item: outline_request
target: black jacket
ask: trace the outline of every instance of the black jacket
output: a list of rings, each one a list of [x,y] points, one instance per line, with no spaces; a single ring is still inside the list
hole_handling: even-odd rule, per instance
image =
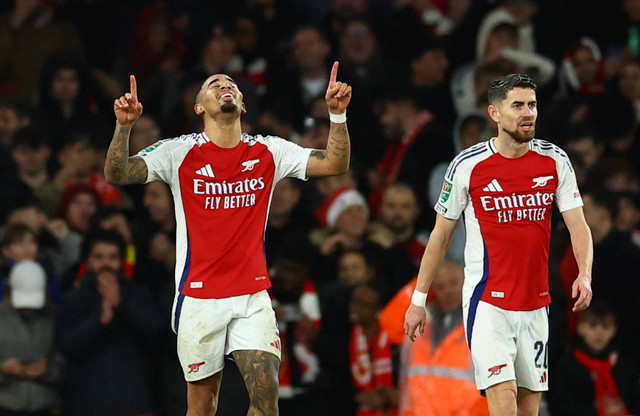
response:
[[[57,347],[68,360],[68,369],[65,385],[66,414],[70,416],[111,416],[150,413],[154,411],[152,390],[153,374],[151,359],[156,347],[163,323],[162,316],[148,288],[120,278],[121,302],[111,323],[104,325],[100,322],[102,295],[97,291],[95,276],[89,274],[84,277],[81,287],[67,293],[60,301],[55,335]]]

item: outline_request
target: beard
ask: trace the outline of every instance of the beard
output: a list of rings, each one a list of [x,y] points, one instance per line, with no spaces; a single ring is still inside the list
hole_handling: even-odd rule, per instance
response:
[[[524,134],[517,131],[511,131],[503,127],[502,130],[513,138],[516,142],[521,143],[525,143],[529,142],[534,138],[535,132],[535,128],[529,131],[524,133]]]
[[[227,113],[235,113],[238,108],[238,106],[234,103],[225,103],[220,107],[222,112]]]

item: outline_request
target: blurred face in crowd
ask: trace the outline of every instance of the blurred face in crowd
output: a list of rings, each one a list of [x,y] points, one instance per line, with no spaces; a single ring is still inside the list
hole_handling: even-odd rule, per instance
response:
[[[132,127],[130,138],[130,154],[135,155],[141,150],[151,145],[160,139],[160,129],[152,117],[150,117],[143,114]]]
[[[623,0],[623,8],[628,17],[634,22],[640,21],[640,0]]]
[[[128,243],[132,243],[132,234],[131,227],[127,219],[124,214],[120,213],[114,213],[114,214],[102,220],[99,225],[101,229],[106,230],[113,230],[118,232],[124,239]]]
[[[345,285],[352,286],[369,281],[373,276],[373,270],[362,253],[350,251],[341,256],[338,263],[338,276],[340,281]]]
[[[353,324],[357,324],[365,327],[373,324],[377,324],[378,314],[380,307],[380,298],[377,292],[367,286],[358,286],[354,291],[350,303],[350,320]]]
[[[599,159],[602,152],[602,146],[598,145],[592,136],[584,136],[586,137],[571,139],[565,145],[565,149],[580,160],[583,164],[584,168],[588,169],[595,165]]]
[[[635,63],[627,63],[620,69],[619,86],[621,94],[631,101],[640,100],[640,65]]]
[[[325,67],[325,61],[330,51],[330,46],[321,36],[318,31],[312,28],[303,28],[294,34],[292,41],[293,56],[296,62],[302,71],[315,70]]]
[[[359,21],[350,21],[343,30],[340,37],[340,46],[342,54],[347,60],[359,64],[364,63],[373,57],[376,49],[376,42],[369,26],[363,22]]]
[[[18,169],[19,174],[22,175],[30,176],[38,174],[46,170],[47,162],[51,154],[51,149],[45,145],[41,145],[35,148],[30,146],[18,145],[12,150],[12,157]]]
[[[80,86],[80,82],[78,74],[76,70],[72,68],[61,68],[56,73],[52,82],[52,96],[61,103],[72,103],[79,94]]]
[[[601,353],[613,339],[617,332],[617,328],[615,318],[613,315],[609,315],[602,317],[598,317],[591,315],[589,315],[582,319],[581,319],[577,326],[577,333],[582,337],[586,344],[594,353]]]
[[[390,101],[385,102],[383,105],[382,111],[379,117],[379,123],[385,137],[391,141],[400,141],[405,133],[403,122],[403,115],[406,110],[408,105],[400,101]]]
[[[619,199],[619,208],[616,220],[616,226],[618,230],[629,233],[632,232],[640,227],[640,211],[629,198],[624,196]]]
[[[66,166],[73,166],[74,172],[78,175],[87,175],[93,171],[98,157],[98,151],[87,144],[83,142],[78,142],[62,149],[59,153],[58,158],[61,165]]]
[[[411,65],[412,71],[414,75],[414,79],[419,79],[421,83],[421,86],[429,86],[443,82],[449,67],[449,62],[444,49],[438,48],[425,51],[421,56],[416,59],[412,60]]]
[[[586,46],[582,46],[575,51],[572,57],[572,62],[578,79],[581,85],[590,85],[596,82],[598,71],[598,63],[592,50]]]
[[[462,148],[466,149],[487,139],[491,136],[487,129],[487,122],[478,119],[469,122],[464,125],[460,132],[460,137]]]
[[[363,207],[358,205],[354,205],[347,208],[340,214],[336,222],[336,229],[340,232],[354,238],[359,238],[363,236],[366,231],[367,227],[368,216],[367,213]]]
[[[143,200],[143,204],[147,209],[152,220],[159,223],[164,223],[174,216],[174,212],[170,193],[168,187],[163,183],[159,181],[155,181],[146,185]]]
[[[86,262],[88,270],[89,270],[95,274],[102,272],[108,272],[115,274],[120,270],[122,261],[121,254],[117,245],[107,242],[102,242],[98,241],[93,245]]]
[[[5,247],[2,248],[2,253],[6,258],[16,262],[26,260],[36,260],[38,252],[38,247],[35,236],[33,233],[28,233],[15,241],[13,241]]]
[[[279,181],[274,190],[270,208],[270,215],[276,216],[289,215],[294,210],[300,199],[301,193],[299,189],[295,187],[291,178],[285,178]]]
[[[449,263],[445,263],[437,272],[431,287],[436,297],[436,301],[443,312],[448,313],[462,305],[462,289],[464,278],[463,268],[457,264]]]
[[[70,228],[80,233],[85,233],[89,228],[90,219],[97,210],[97,204],[92,194],[79,192],[75,195],[70,202],[67,208],[65,219]]]
[[[205,67],[210,73],[220,71],[227,67],[227,66],[236,53],[236,46],[234,40],[229,35],[224,34],[212,37],[206,45],[203,51],[203,60]]]
[[[410,187],[390,187],[384,191],[381,213],[381,220],[396,234],[400,234],[409,230],[413,229],[414,223],[419,214],[419,207],[414,193]]]
[[[236,20],[234,38],[239,53],[246,54],[255,51],[258,45],[258,30],[254,21],[248,17],[242,16]]]

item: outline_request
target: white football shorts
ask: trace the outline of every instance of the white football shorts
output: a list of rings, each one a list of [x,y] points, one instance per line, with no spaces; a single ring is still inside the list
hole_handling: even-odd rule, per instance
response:
[[[484,390],[494,385],[505,381],[516,380],[517,386],[534,391],[548,391],[548,307],[530,311],[514,311],[502,309],[480,300],[476,308],[470,307],[474,302],[467,303],[463,309],[466,337],[470,346],[476,384],[479,390]]]
[[[177,323],[177,352],[186,381],[197,381],[218,373],[224,366],[224,356],[238,350],[257,350],[270,352],[280,358],[281,354],[280,349],[281,344],[275,315],[268,292],[264,290],[258,293],[220,299],[202,299],[184,296],[182,300],[174,303],[174,309],[172,326],[175,330]]]

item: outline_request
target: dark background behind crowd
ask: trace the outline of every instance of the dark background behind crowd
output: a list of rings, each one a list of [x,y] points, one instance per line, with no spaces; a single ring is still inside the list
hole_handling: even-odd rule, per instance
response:
[[[344,176],[303,181],[285,179],[275,188],[266,233],[266,256],[273,284],[271,292],[283,337],[280,408],[283,415],[316,414],[355,415],[364,400],[354,379],[353,327],[359,319],[351,301],[355,288],[367,283],[368,308],[377,313],[415,275],[435,216],[432,208],[442,185],[443,170],[458,151],[496,135],[494,123],[488,118],[486,92],[492,79],[513,72],[527,72],[537,80],[539,117],[536,136],[561,146],[569,154],[577,175],[595,244],[593,298],[612,305],[618,323],[615,338],[600,356],[614,351],[625,357],[625,383],[620,392],[630,412],[639,411],[637,362],[640,358],[640,186],[640,0],[168,0],[16,0],[0,3],[0,235],[2,242],[0,293],[6,315],[20,308],[8,307],[11,282],[28,272],[11,270],[19,263],[32,260],[44,272],[48,302],[35,308],[39,324],[49,328],[49,339],[32,340],[33,313],[22,316],[24,338],[0,336],[0,415],[34,414],[105,415],[184,415],[186,390],[169,324],[174,287],[175,225],[172,196],[165,183],[119,187],[108,184],[101,173],[114,122],[113,100],[127,90],[129,74],[135,74],[144,114],[133,127],[130,146],[132,155],[161,139],[202,130],[202,122],[193,112],[194,97],[204,79],[215,72],[232,75],[244,95],[247,111],[241,122],[246,133],[279,136],[306,147],[325,148],[329,125],[324,95],[332,61],[340,60],[339,79],[354,87],[347,117],[352,145],[351,170]],[[571,284],[577,273],[567,233],[557,212],[552,221],[550,278],[553,303],[550,310],[551,338],[548,355],[553,390],[554,366],[579,343],[575,337],[578,318],[571,311]],[[219,415],[242,415],[248,401],[232,361],[226,366]],[[109,255],[109,247],[116,247],[118,281],[99,278],[102,265],[93,257]],[[447,259],[461,263],[464,235],[457,233]],[[401,361],[393,345],[393,385],[397,387]],[[28,353],[15,346],[27,340],[26,346],[38,342],[42,351]],[[544,413],[567,415],[545,398]]]

